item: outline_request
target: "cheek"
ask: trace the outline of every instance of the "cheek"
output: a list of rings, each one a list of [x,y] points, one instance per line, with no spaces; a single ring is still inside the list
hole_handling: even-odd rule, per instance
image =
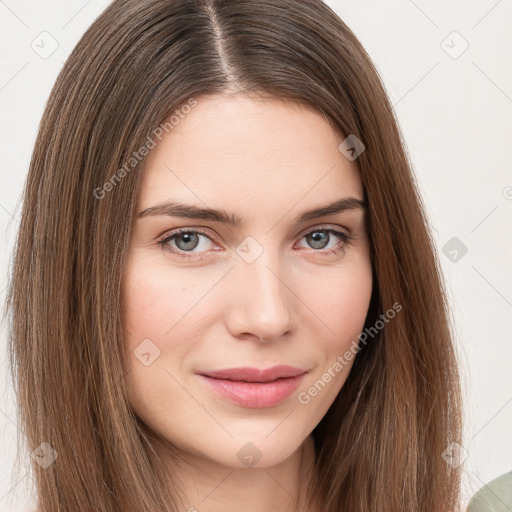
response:
[[[304,301],[312,312],[319,329],[323,332],[324,348],[329,351],[342,349],[356,338],[363,329],[370,302],[373,283],[370,259],[362,258],[356,264],[352,264],[345,269],[335,269],[321,278],[304,283],[300,292],[305,299]]]
[[[317,333],[322,332],[326,335],[315,337],[315,356],[318,362],[316,369],[299,390],[297,397],[300,408],[307,412],[309,428],[314,428],[330,407],[344,384],[354,363],[359,343],[359,335],[363,329],[371,298],[373,282],[370,259],[361,259],[360,264],[351,266],[348,272],[334,271],[329,279],[320,281],[316,287],[304,286],[304,295],[309,297],[311,309],[315,314],[314,318],[315,326],[309,326],[311,332]]]
[[[191,282],[190,275],[185,272],[170,272],[168,266],[162,265],[153,265],[136,255],[128,262],[123,281],[123,318],[128,337],[126,344],[132,349],[145,338],[158,340],[158,345],[162,348],[171,343],[174,349],[179,349],[180,345],[189,346],[189,351],[193,349],[194,340],[198,339],[197,334],[201,329],[201,319],[207,317],[201,309],[201,299],[208,290],[208,281],[198,278]]]

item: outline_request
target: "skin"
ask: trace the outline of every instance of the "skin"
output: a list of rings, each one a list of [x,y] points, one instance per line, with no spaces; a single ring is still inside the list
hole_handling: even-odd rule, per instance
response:
[[[243,217],[244,225],[235,227],[210,220],[161,215],[135,218],[122,292],[126,342],[131,364],[128,380],[129,400],[138,417],[164,441],[156,449],[185,490],[183,509],[213,512],[287,510],[302,510],[295,502],[304,503],[304,485],[310,480],[315,456],[311,432],[326,413],[347,378],[353,360],[344,366],[307,405],[298,402],[298,393],[309,388],[348,350],[363,328],[370,301],[372,282],[369,242],[362,208],[311,219],[296,227],[293,222],[302,212],[348,197],[363,198],[363,190],[356,166],[337,149],[343,138],[335,132],[321,113],[300,105],[239,95],[202,97],[186,116],[148,153],[136,213],[170,199],[195,206],[223,209]],[[196,372],[247,366],[265,368],[284,363],[309,370],[297,391],[279,405],[268,408],[249,408],[236,405],[216,395],[201,382]],[[208,232],[188,241],[178,237],[163,247],[157,241],[177,228],[204,229]],[[149,339],[161,353],[147,366],[133,354],[142,341]],[[262,454],[258,462],[249,468],[236,455],[250,441]],[[236,251],[249,235],[257,242],[249,247],[252,255],[261,247],[261,255],[249,264]],[[346,245],[340,237],[321,230],[334,228],[351,235],[354,239]],[[177,448],[183,459],[179,464],[170,455],[166,442]],[[318,231],[325,236],[316,244],[307,234]],[[168,248],[197,257],[189,260],[174,255]],[[337,254],[327,254],[328,249],[342,247]]]

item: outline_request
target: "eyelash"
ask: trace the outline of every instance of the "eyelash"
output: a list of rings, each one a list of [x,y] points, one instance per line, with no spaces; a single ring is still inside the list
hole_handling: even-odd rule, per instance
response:
[[[205,236],[210,239],[207,231],[197,228],[193,229],[189,228],[181,228],[169,234],[167,233],[157,241],[158,246],[183,259],[189,260],[196,260],[204,258],[196,253],[189,253],[188,256],[186,251],[178,250],[172,248],[167,244],[172,240],[182,234],[200,234]],[[320,226],[303,234],[301,238],[303,238],[315,232],[320,232],[333,233],[341,238],[341,243],[334,248],[323,250],[319,250],[311,249],[316,256],[319,252],[321,256],[336,254],[345,249],[345,246],[351,244],[354,237],[342,231],[325,226]]]

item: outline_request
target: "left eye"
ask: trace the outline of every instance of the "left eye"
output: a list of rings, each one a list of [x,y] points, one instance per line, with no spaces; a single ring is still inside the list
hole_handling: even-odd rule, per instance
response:
[[[203,251],[194,251],[194,249],[201,248],[201,239],[212,241],[209,236],[205,232],[195,229],[182,229],[169,235],[158,241],[158,245],[176,255],[183,258],[201,258],[200,254],[208,250],[203,247]],[[346,233],[332,228],[317,228],[302,235],[301,239],[306,239],[308,243],[315,253],[325,253],[329,254],[337,252],[343,249],[345,245],[350,243],[352,237]],[[333,235],[342,241],[334,247],[327,247]]]
[[[339,238],[344,242],[342,243],[348,243],[350,237],[345,233],[332,229],[316,229],[302,236],[307,239],[314,249],[326,249],[327,244],[331,239],[333,234]]]

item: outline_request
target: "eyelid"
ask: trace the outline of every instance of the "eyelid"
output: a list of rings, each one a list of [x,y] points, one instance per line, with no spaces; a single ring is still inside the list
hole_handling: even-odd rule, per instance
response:
[[[351,231],[349,228],[340,226],[336,224],[330,224],[328,223],[324,224],[320,223],[320,224],[315,225],[305,229],[297,236],[302,237],[309,233],[316,230],[326,230],[343,231],[347,236],[351,236]]]
[[[157,236],[157,242],[163,239],[173,235],[191,231],[194,232],[196,231],[202,234],[207,235],[211,235],[214,237],[216,236],[215,232],[208,228],[203,227],[187,226],[168,230]],[[326,223],[327,224],[319,223],[321,224],[314,225],[304,229],[296,236],[301,237],[305,235],[314,230],[324,230],[331,229],[340,231],[340,229],[345,231],[347,235],[351,235],[351,230],[347,227],[340,226],[336,224],[332,224]]]

